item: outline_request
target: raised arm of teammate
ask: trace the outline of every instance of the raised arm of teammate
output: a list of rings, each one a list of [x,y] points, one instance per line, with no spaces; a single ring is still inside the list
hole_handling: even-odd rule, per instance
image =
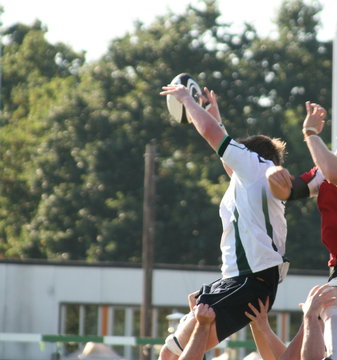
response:
[[[311,103],[307,100],[306,105],[307,115],[304,121],[302,130],[304,135],[305,141],[310,152],[312,158],[317,167],[319,168],[327,181],[336,185],[337,185],[337,155],[331,152],[321,138],[318,136],[321,132],[325,124],[326,110],[318,104]]]
[[[268,316],[269,298],[264,305],[260,299],[259,304],[259,310],[255,308],[252,304],[248,304],[250,312],[246,311],[246,316],[251,320],[250,327],[258,350],[263,360],[290,360],[299,359],[301,350],[303,331],[303,326],[301,326],[297,334],[288,347],[284,344],[271,328],[269,323]]]
[[[255,308],[252,304],[248,304],[250,310],[245,313],[247,317],[251,320],[250,326],[253,337],[257,347],[257,349],[263,360],[277,360],[280,355],[284,353],[286,349],[286,345],[281,341],[271,328],[269,322],[268,317],[269,297],[264,304],[260,299],[259,302],[259,310]]]
[[[322,310],[328,306],[336,304],[337,294],[337,288],[333,287],[328,284],[325,284],[321,286],[316,286],[310,291],[304,304],[301,304],[303,312],[304,331],[302,348],[301,353],[301,360],[311,360],[322,359],[325,354],[325,346],[323,334],[323,323],[320,317]]]
[[[201,360],[204,358],[204,354],[206,350],[206,346],[210,332],[211,326],[215,318],[215,313],[209,305],[205,304],[198,304],[195,309],[195,313],[196,323],[194,329],[190,338],[185,348],[180,356],[178,360]]]

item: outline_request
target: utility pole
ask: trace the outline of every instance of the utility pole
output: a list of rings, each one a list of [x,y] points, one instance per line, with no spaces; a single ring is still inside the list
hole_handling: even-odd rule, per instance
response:
[[[152,337],[152,284],[153,262],[153,249],[155,221],[155,161],[156,153],[154,140],[151,143],[146,145],[145,158],[144,185],[143,218],[142,256],[143,272],[143,298],[141,310],[141,337]],[[141,360],[150,360],[152,353],[150,346],[145,345],[141,347]]]

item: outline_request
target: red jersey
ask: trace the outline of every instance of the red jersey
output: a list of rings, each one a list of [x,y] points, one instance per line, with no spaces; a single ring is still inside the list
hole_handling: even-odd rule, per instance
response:
[[[328,266],[332,267],[337,265],[337,186],[326,181],[317,167],[313,167],[310,171],[303,174],[300,177],[304,182],[308,189],[307,196],[314,197],[312,196],[317,196],[317,202],[321,217],[321,240],[330,252],[330,259],[328,263]],[[294,199],[300,197],[292,197]]]

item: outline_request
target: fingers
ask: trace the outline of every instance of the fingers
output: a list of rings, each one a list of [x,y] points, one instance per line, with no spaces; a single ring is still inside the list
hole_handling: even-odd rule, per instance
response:
[[[301,309],[305,315],[312,314],[319,315],[322,309],[331,305],[337,305],[337,290],[335,287],[331,287],[329,284],[325,284],[321,286],[316,286],[310,290],[310,291],[304,304],[300,304]]]
[[[212,105],[215,105],[212,102],[212,98],[211,93],[206,86],[205,88],[204,86],[204,91],[206,95],[205,97],[203,94],[201,94],[199,95],[199,99],[201,99],[201,102],[206,110],[208,111]]]
[[[327,113],[325,109],[320,105],[315,103],[312,103],[310,107],[311,107],[312,111],[312,115],[315,115],[324,120]]]
[[[257,318],[255,316],[246,311],[244,312],[246,313],[244,313],[246,317],[250,319],[252,321],[253,321]]]
[[[319,289],[321,286],[317,285],[315,286],[310,290],[309,295],[310,296],[314,295]],[[323,285],[325,288],[327,284],[324,284],[326,285]]]
[[[270,301],[269,296],[268,296],[265,303],[265,311],[267,312],[269,308],[269,303]]]
[[[256,317],[259,313],[259,310],[253,305],[254,304],[248,303],[248,307],[252,310],[253,313]]]
[[[260,299],[258,299],[258,300],[260,311],[258,312],[263,313],[267,313],[269,308],[269,297],[267,297],[265,303]]]
[[[160,92],[160,95],[164,96],[167,95],[171,95],[175,97],[178,101],[182,103],[187,99],[190,97],[191,98],[192,98],[191,95],[188,90],[184,85],[180,84],[178,85],[170,84],[166,86],[164,86],[162,87],[163,91]]]
[[[311,113],[311,105],[310,101],[306,101],[305,105],[306,107],[307,115],[310,115]]]
[[[200,290],[198,290],[188,295],[188,300],[189,306],[191,311],[193,311],[193,310],[196,305],[196,299],[199,294],[200,294]]]
[[[322,129],[323,129],[327,112],[324,107],[316,103],[312,103],[308,100],[305,104],[307,113],[307,116],[304,122],[304,127],[316,127],[319,133]]]
[[[330,284],[325,284],[325,285],[320,287],[318,291],[318,296],[322,298],[336,298],[337,296],[337,288],[333,286],[328,285]]]
[[[217,105],[217,100],[215,92],[212,89],[211,91],[206,87],[204,87],[204,91],[206,95],[209,102],[213,105]]]
[[[260,315],[262,314],[266,314],[268,312],[269,306],[269,297],[267,297],[265,303],[260,299],[258,299],[259,307],[259,309],[256,308],[252,303],[248,303],[248,307],[249,307],[253,314],[249,313],[250,312],[245,312],[245,314],[249,319],[254,320]]]
[[[176,85],[172,84],[169,84],[165,86],[162,86],[162,89],[165,91],[160,92],[160,94],[167,93],[171,93],[175,91],[177,91],[181,89],[186,89],[186,87],[185,86],[180,84]]]
[[[259,311],[250,303],[248,303],[248,307],[250,308],[253,313],[253,314],[247,311],[245,311],[245,316],[250,319],[250,320],[254,322],[257,318],[259,314]]]
[[[210,97],[210,92],[208,88],[206,87],[204,87],[204,91],[209,101],[210,99],[211,95]]]
[[[279,166],[269,168],[266,174],[269,181],[274,184],[282,188],[284,187],[289,188],[293,187],[292,186],[292,182],[291,180],[295,178],[290,174],[288,170]]]
[[[199,99],[201,99],[201,103],[205,105],[205,104],[209,103],[209,102],[208,98],[203,95],[204,94],[199,94],[198,97],[199,95]]]
[[[216,315],[212,307],[211,307],[207,304],[200,303],[196,308],[195,311],[195,316],[198,322],[201,323],[210,323],[213,321],[214,321]]]
[[[287,172],[289,171],[285,171],[281,173],[280,174],[280,182],[286,185],[286,186],[291,188],[292,186],[291,178],[289,173]]]
[[[196,290],[198,291],[195,291],[189,294],[188,296],[190,297],[194,297],[194,298],[198,296],[200,294],[200,290]]]

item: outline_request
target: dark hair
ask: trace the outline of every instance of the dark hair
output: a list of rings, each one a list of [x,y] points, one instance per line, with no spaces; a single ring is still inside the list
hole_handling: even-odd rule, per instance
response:
[[[239,139],[238,142],[245,145],[248,149],[259,154],[264,159],[273,161],[275,165],[280,165],[283,163],[286,152],[285,150],[286,146],[286,142],[283,141],[278,138],[271,138],[267,136],[263,135],[254,135],[243,139]]]

